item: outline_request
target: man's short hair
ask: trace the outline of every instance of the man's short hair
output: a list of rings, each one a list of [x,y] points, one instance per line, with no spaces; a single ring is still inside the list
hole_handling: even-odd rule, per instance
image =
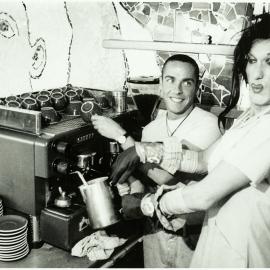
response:
[[[163,73],[166,65],[167,63],[173,61],[177,61],[189,63],[194,67],[194,71],[196,79],[197,85],[199,81],[199,68],[197,63],[194,59],[187,55],[181,54],[175,54],[168,58],[165,62],[162,69],[162,76],[163,78]]]

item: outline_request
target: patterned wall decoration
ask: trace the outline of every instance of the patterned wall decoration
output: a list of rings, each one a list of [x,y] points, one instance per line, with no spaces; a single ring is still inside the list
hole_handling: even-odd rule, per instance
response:
[[[253,11],[253,3],[205,2],[120,2],[123,8],[151,33],[153,40],[162,41],[186,42],[216,44],[236,44],[241,34],[241,30],[247,26]],[[193,54],[192,56],[197,60],[200,68],[201,81],[202,81],[198,97],[200,103],[210,105],[226,106],[229,97],[231,85],[231,73],[233,61],[232,57],[226,57],[219,55],[211,55]],[[157,63],[161,69],[164,62],[173,52],[157,52]]]

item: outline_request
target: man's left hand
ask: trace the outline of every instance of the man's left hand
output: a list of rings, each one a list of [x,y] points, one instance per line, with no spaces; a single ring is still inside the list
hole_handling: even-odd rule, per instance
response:
[[[124,195],[122,198],[122,214],[124,218],[124,219],[128,220],[133,219],[139,219],[143,217],[144,217],[140,207],[142,198],[145,196],[145,193],[134,193],[132,194]]]

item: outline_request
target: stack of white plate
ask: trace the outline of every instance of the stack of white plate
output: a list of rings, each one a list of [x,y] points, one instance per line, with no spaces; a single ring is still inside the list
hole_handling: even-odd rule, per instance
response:
[[[0,216],[3,216],[3,207],[2,200],[0,197]]]
[[[23,217],[15,215],[6,215],[0,217],[0,261],[13,261],[24,258],[29,252],[29,248],[27,240],[27,228],[28,220]]]

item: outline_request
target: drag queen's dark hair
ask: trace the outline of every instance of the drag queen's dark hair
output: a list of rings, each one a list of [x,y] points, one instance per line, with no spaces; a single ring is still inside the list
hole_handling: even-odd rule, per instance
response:
[[[255,39],[270,39],[270,13],[264,13],[254,17],[250,26],[244,29],[241,37],[238,43],[235,48],[234,53],[234,61],[232,73],[232,86],[230,98],[227,106],[223,112],[219,115],[218,120],[219,127],[221,127],[221,123],[225,127],[225,116],[231,109],[235,107],[239,99],[240,91],[240,87],[241,79],[243,78],[247,84],[247,79],[246,68],[248,60],[248,55]]]

